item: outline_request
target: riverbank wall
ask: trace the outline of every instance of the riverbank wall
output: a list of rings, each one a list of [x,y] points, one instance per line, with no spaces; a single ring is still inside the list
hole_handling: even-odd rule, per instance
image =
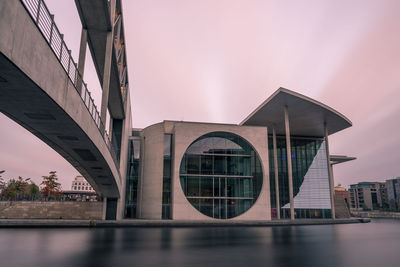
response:
[[[70,228],[77,227],[81,228],[94,227],[106,228],[133,227],[133,228],[137,227],[141,228],[152,227],[160,228],[167,227],[173,228],[182,227],[261,227],[289,226],[312,225],[343,224],[364,223],[370,223],[370,218],[349,218],[347,219],[308,219],[286,220],[278,220],[266,221],[262,220],[256,221],[232,221],[228,220],[198,221],[176,220],[145,220],[141,219],[112,221],[102,220],[32,220],[0,219],[0,228],[52,228]]]
[[[400,219],[400,212],[393,212],[375,211],[351,211],[351,213],[353,217],[370,218],[381,218]]]
[[[0,201],[0,219],[52,219],[87,220],[100,220],[102,217],[103,202],[72,202],[50,201]]]

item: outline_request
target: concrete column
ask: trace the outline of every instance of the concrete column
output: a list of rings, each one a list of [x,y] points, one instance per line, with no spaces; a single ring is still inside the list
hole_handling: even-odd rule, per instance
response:
[[[280,219],[280,209],[279,192],[279,188],[278,169],[277,150],[276,131],[275,126],[273,129],[273,149],[274,163],[275,185],[276,201],[277,219]]]
[[[114,27],[111,27],[111,31],[107,33],[107,38],[106,42],[105,55],[103,75],[102,90],[101,114],[101,119],[104,125],[103,127],[105,127],[106,121],[106,116],[108,105],[109,92],[110,78],[112,58],[113,48],[113,33]],[[115,0],[111,0],[110,3],[110,15],[113,21],[115,10]],[[110,121],[111,119],[111,113],[110,115]],[[105,129],[100,129],[103,130]]]
[[[294,220],[294,210],[293,189],[293,178],[292,169],[291,152],[290,131],[288,108],[286,105],[284,108],[285,128],[286,142],[287,154],[288,174],[289,193],[290,201],[290,212],[291,220]]]
[[[334,196],[334,183],[332,167],[333,166],[329,163],[331,162],[330,157],[329,147],[328,138],[328,133],[327,126],[325,123],[325,137],[326,149],[327,161],[329,180],[330,193],[331,207],[332,219],[335,219],[335,215]]]
[[[110,138],[111,142],[112,140],[112,136],[113,124],[114,120],[111,118],[111,114],[110,116],[109,127],[108,131]]]
[[[102,216],[102,220],[106,220],[106,216],[107,204],[107,197],[103,197],[103,205]]]
[[[78,64],[78,70],[81,76],[81,79],[78,79],[77,84],[77,88],[81,94],[81,92],[83,79],[85,63],[86,54],[87,40],[87,29],[83,28],[82,28],[81,35],[80,46]]]

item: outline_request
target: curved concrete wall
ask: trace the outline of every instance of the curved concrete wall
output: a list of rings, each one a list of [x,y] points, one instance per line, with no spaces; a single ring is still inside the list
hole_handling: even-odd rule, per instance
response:
[[[141,161],[142,167],[142,174],[138,184],[138,218],[147,219],[161,219],[162,209],[162,197],[163,175],[163,156],[164,134],[164,126],[162,122],[148,127],[143,130],[142,149]]]

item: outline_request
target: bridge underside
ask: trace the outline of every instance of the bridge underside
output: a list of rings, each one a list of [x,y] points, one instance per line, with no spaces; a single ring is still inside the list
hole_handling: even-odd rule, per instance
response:
[[[32,133],[51,147],[61,155],[77,169],[87,179],[97,192],[106,197],[115,198],[119,197],[118,187],[114,178],[112,172],[102,154],[85,132],[55,101],[40,88],[2,53],[0,53],[0,111]],[[66,75],[64,79],[59,81],[68,87],[69,80]],[[69,90],[76,90],[71,85]],[[76,108],[82,108],[78,103]],[[49,165],[49,171],[53,169]],[[89,112],[85,110],[81,112]]]

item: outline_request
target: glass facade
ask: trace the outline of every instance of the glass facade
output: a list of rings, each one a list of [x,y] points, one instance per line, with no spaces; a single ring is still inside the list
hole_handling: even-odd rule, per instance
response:
[[[140,155],[140,140],[134,139],[133,140],[129,140],[129,144],[127,174],[126,188],[125,209],[125,218],[136,218],[137,198],[137,191],[139,175]]]
[[[331,218],[331,210],[328,167],[327,162],[325,142],[321,139],[291,138],[291,153],[293,176],[293,190],[294,200],[295,218]],[[290,205],[288,181],[286,142],[285,137],[277,137],[278,178],[279,184],[279,203],[282,219],[286,218],[290,218]],[[272,218],[276,217],[277,211],[276,211],[275,172],[273,153],[273,141],[270,135],[269,140],[270,190],[271,194],[271,210]]]
[[[224,219],[236,217],[249,209],[257,199],[260,193],[262,185],[263,177],[261,164],[258,156],[249,143],[242,138],[234,134],[225,132],[214,132],[205,135],[199,138],[189,146],[181,161],[180,170],[180,180],[183,191],[189,202],[198,210],[205,215],[213,218]]]
[[[162,219],[171,219],[171,179],[172,175],[171,173],[171,169],[172,163],[171,165],[172,143],[172,135],[170,134],[165,134],[164,136],[163,169],[163,182],[162,205]]]

